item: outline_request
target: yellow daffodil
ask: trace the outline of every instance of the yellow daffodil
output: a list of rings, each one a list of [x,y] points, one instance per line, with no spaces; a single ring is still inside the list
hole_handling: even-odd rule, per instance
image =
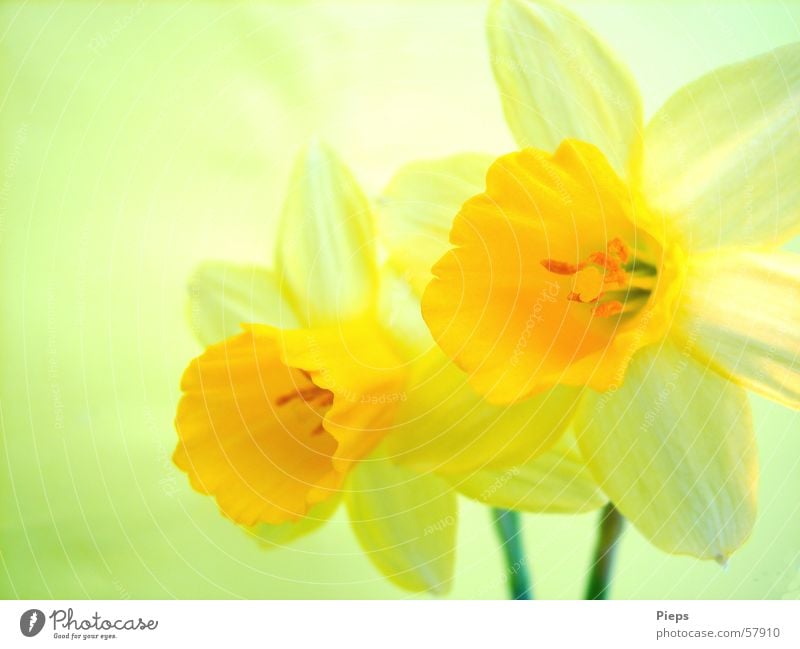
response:
[[[180,440],[173,458],[198,491],[213,496],[223,514],[272,545],[283,544],[320,526],[344,499],[356,534],[369,556],[385,575],[406,589],[445,591],[452,576],[457,513],[456,490],[493,505],[537,511],[586,511],[606,502],[584,465],[574,440],[561,437],[575,402],[576,389],[561,386],[516,406],[487,405],[434,343],[421,318],[419,300],[393,272],[379,270],[372,207],[350,173],[328,148],[313,143],[297,163],[281,219],[274,269],[208,262],[195,273],[190,284],[190,320],[200,340],[209,347],[186,369],[175,423]]]
[[[490,161],[483,155],[467,155],[412,165],[399,174],[383,199],[385,233],[395,266],[406,265],[415,287],[425,285],[422,313],[440,347],[465,371],[471,384],[493,404],[523,403],[559,386],[583,388],[572,422],[582,456],[603,491],[651,542],[666,551],[723,561],[748,538],[755,518],[758,462],[746,388],[791,407],[800,407],[799,334],[800,259],[779,247],[800,230],[800,192],[798,185],[800,45],[790,45],[713,72],[680,89],[644,126],[640,96],[630,73],[577,17],[548,1],[494,0],[487,18],[491,60],[506,117],[521,150]]]

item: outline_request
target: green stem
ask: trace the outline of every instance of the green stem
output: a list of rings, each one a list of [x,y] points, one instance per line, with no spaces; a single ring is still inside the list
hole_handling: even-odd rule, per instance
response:
[[[615,560],[616,551],[620,537],[624,527],[624,518],[611,502],[601,512],[599,531],[585,599],[590,600],[597,600],[608,599]]]
[[[492,508],[493,521],[501,542],[506,564],[506,568],[510,594],[512,599],[522,600],[533,599],[533,590],[524,550],[519,512],[497,508]]]

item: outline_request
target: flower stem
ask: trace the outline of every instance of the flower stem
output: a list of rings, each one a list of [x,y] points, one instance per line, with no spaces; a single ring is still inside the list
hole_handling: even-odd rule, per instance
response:
[[[586,593],[585,600],[599,600],[608,599],[609,595],[612,575],[618,542],[624,527],[624,518],[611,502],[603,510],[600,517],[600,525],[594,557]]]
[[[494,525],[500,539],[506,563],[506,571],[511,599],[522,600],[533,599],[533,590],[523,546],[520,516],[518,512],[499,508],[492,508],[492,514]]]

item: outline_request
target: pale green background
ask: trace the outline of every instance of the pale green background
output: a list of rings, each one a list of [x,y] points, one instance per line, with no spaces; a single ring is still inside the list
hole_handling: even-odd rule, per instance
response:
[[[484,36],[484,2],[294,2],[239,5],[204,3],[4,3],[0,9],[0,289],[2,346],[0,478],[0,595],[8,598],[407,597],[373,570],[354,540],[342,511],[323,531],[286,549],[267,553],[218,515],[212,500],[193,493],[168,459],[176,437],[171,424],[182,368],[199,349],[183,319],[186,277],[197,262],[207,258],[267,261],[277,211],[293,155],[311,133],[319,133],[339,150],[369,191],[375,194],[403,161],[467,150],[502,152],[512,147],[490,74]],[[753,537],[724,572],[719,566],[661,554],[630,529],[623,539],[615,595],[626,598],[800,598],[800,435],[797,415],[756,398],[755,405],[763,465],[759,518]],[[622,55],[642,85],[648,115],[681,84],[717,66],[800,38],[800,4],[784,2],[654,3],[656,2],[576,3],[576,7]],[[578,597],[592,541],[594,517],[527,516],[526,537],[539,595],[550,598]],[[482,507],[464,502],[453,598],[504,597],[500,555]]]

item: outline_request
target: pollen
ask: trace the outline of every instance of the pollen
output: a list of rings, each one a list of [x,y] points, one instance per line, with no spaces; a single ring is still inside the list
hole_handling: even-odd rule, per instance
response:
[[[597,305],[592,313],[599,317],[609,317],[623,312],[623,304],[618,300],[611,300]]]
[[[586,259],[577,264],[548,258],[541,261],[541,265],[549,271],[559,275],[574,276],[572,289],[567,296],[567,300],[583,303],[596,303],[593,314],[599,317],[609,317],[623,312],[624,306],[620,300],[600,301],[611,288],[618,290],[624,289],[629,283],[629,276],[624,267],[631,257],[630,249],[621,238],[615,237],[607,243],[606,250],[591,253]]]

